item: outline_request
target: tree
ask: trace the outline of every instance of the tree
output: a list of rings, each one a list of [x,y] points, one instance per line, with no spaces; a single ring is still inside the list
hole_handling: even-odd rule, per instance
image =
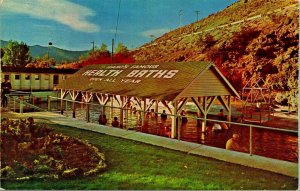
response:
[[[118,45],[115,49],[115,53],[127,53],[128,52],[128,48],[122,43],[118,43]]]
[[[1,47],[0,50],[1,51],[0,54],[0,64],[2,67],[2,58],[4,54],[4,51]]]
[[[3,55],[2,61],[3,65],[12,66],[24,67],[29,63],[31,62],[32,58],[30,55],[29,48],[24,42],[19,43],[16,41],[9,41],[6,47],[3,48],[4,52],[4,57]]]
[[[4,51],[1,47],[0,51],[1,50],[0,54],[1,58],[2,58],[4,54]]]
[[[26,67],[41,68],[49,68],[54,67],[55,63],[55,60],[53,58],[49,58],[48,54],[44,55],[41,59],[40,57],[35,58],[33,62],[27,64]]]
[[[102,52],[107,52],[108,50],[107,49],[107,45],[103,43],[102,42],[100,49],[98,49]]]
[[[105,59],[110,57],[111,56],[109,51],[107,49],[107,45],[103,43],[102,43],[100,48],[95,52],[95,56],[96,58],[94,59],[104,58],[105,58]]]

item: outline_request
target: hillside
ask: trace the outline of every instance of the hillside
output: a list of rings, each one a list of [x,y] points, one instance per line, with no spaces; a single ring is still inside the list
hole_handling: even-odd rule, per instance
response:
[[[53,46],[49,48],[49,56],[55,59],[57,63],[61,63],[63,61],[70,62],[75,61],[79,59],[81,55],[86,55],[88,51],[74,51],[66,50],[55,47],[53,47]],[[40,57],[48,53],[48,47],[44,47],[37,45],[33,46],[30,46],[30,48],[31,56],[35,58],[36,57]]]
[[[266,83],[264,85],[274,90],[288,92],[282,96],[286,96],[290,99],[297,99],[298,87],[298,74],[299,24],[298,18],[299,14],[298,1],[292,0],[252,0],[250,1],[242,0],[233,4],[222,11],[211,15],[204,19],[199,21],[167,33],[151,42],[137,49],[133,53],[137,62],[159,62],[182,61],[212,61],[219,67],[239,92],[249,79],[262,77]]]
[[[35,45],[33,46],[29,46],[31,56],[34,58],[38,57],[42,57],[47,54],[49,50],[49,56],[55,60],[57,64],[59,64],[64,61],[69,62],[77,61],[80,57],[81,55],[85,55],[89,52],[87,51],[73,51],[61,49],[53,46],[49,47],[44,47],[39,45]],[[6,46],[8,42],[6,41],[1,40],[1,47],[5,47]]]
[[[240,33],[244,29],[246,28],[250,30],[252,29],[260,33],[265,36],[274,32],[272,29],[278,29],[284,27],[285,24],[287,28],[298,22],[298,5],[295,0],[252,0],[246,3],[242,0],[228,7],[219,13],[213,14],[204,19],[186,26],[182,27],[170,32],[139,48],[134,53],[136,59],[140,61],[150,61],[148,60],[162,61],[201,60],[208,49],[214,47],[219,48],[229,40],[233,38],[234,34]],[[294,31],[295,32],[299,30],[293,30],[297,25],[286,32]],[[206,38],[211,35],[214,39]],[[287,6],[292,6],[284,9],[282,8]]]

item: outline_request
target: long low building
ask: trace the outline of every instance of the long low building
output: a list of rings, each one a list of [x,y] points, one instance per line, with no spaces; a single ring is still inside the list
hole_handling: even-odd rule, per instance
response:
[[[51,90],[55,89],[56,86],[77,71],[77,69],[67,69],[45,68],[32,68],[10,67],[2,67],[1,70],[1,81],[2,81],[6,78],[8,78],[11,83],[12,87],[13,90],[32,91],[38,91],[43,90],[41,91]]]
[[[239,97],[239,95],[233,87],[212,62],[173,62],[171,63],[126,64],[100,65],[92,65],[81,69],[69,78],[59,84],[58,88],[61,92],[61,101],[69,94],[73,102],[81,94],[84,102],[89,103],[93,97],[97,99],[102,106],[110,104],[111,108],[115,99],[119,103],[120,113],[120,123],[122,124],[125,115],[123,113],[130,101],[136,102],[139,106],[139,109],[143,111],[143,115],[155,104],[155,112],[158,112],[158,104],[162,103],[172,116],[172,129],[171,136],[173,139],[176,135],[176,127],[177,121],[175,116],[180,114],[187,102],[193,102],[201,114],[205,120],[201,127],[205,130],[207,116],[212,107],[218,99],[228,114],[228,120],[231,120],[231,97]],[[145,122],[145,116],[142,117],[142,123]],[[73,110],[75,113],[75,106],[73,103]]]

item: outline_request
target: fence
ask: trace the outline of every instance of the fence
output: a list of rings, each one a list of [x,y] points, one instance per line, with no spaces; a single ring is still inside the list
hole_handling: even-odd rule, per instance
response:
[[[240,134],[241,152],[269,157],[287,161],[298,162],[298,131],[294,130],[256,125],[237,122],[228,122],[210,118],[206,119],[197,117],[194,113],[189,113],[185,116],[179,115],[166,114],[167,118],[166,121],[160,117],[162,113],[163,108],[159,108],[159,112],[153,112],[139,110],[134,107],[126,108],[107,106],[94,103],[87,103],[54,97],[48,96],[47,103],[37,106],[26,102],[21,99],[11,99],[14,105],[20,104],[20,108],[25,105],[36,108],[42,111],[46,110],[59,113],[68,117],[78,118],[91,123],[99,123],[103,125],[137,131],[145,133],[153,134],[158,136],[171,137],[171,119],[177,118],[176,134],[175,138],[179,140],[193,142],[221,148],[225,148],[227,141],[231,138],[233,134]],[[206,129],[201,128],[202,122],[206,122]],[[221,129],[215,129],[216,124],[220,125]],[[114,122],[114,117],[117,117],[118,124]],[[224,126],[226,125],[228,129]]]
[[[5,95],[7,98],[7,105],[8,109],[13,111],[15,112],[19,111],[19,113],[22,113],[28,111],[48,111],[36,105],[34,100],[31,94],[26,92],[14,92],[16,93],[11,93],[7,95]]]

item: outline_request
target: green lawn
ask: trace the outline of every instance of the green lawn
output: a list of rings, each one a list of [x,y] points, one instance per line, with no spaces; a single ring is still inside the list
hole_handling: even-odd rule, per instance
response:
[[[68,180],[61,180],[53,182],[49,180],[33,180],[20,182],[2,181],[2,188],[7,189],[57,189],[55,190],[66,189],[72,190],[76,189],[101,190],[107,189],[112,190],[124,190],[128,189],[151,190],[157,189],[162,190],[175,190],[179,189],[198,190],[217,190],[221,189],[226,190],[239,190],[243,189],[252,190],[257,189],[261,190],[265,189],[270,190],[297,190],[298,179],[293,178],[273,173],[224,162],[209,158],[197,156],[189,155],[185,153],[162,148],[141,143],[78,129],[66,126],[56,125],[51,124],[50,127],[54,127],[56,132],[60,132],[70,136],[82,138],[89,141],[105,153],[107,160],[108,170],[100,175],[93,177]]]

